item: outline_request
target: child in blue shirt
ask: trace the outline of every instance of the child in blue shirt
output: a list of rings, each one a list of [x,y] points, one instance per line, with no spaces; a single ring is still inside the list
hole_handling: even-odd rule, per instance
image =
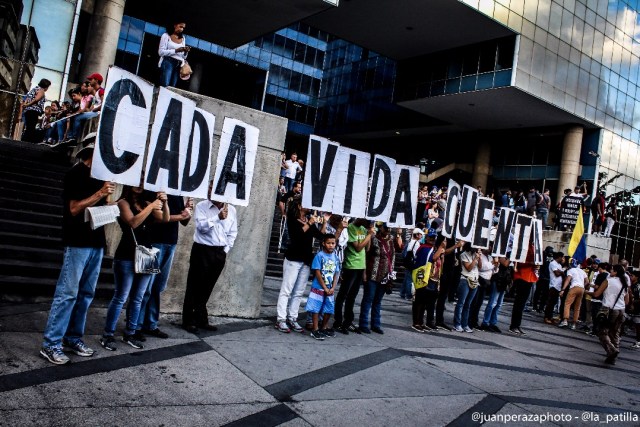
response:
[[[312,337],[318,340],[324,340],[325,336],[332,336],[331,332],[326,329],[331,316],[334,312],[334,290],[339,277],[340,263],[338,257],[334,251],[336,246],[336,239],[334,234],[324,234],[322,244],[322,251],[317,253],[312,263],[311,267],[314,276],[310,293],[307,300],[306,309],[307,313],[312,313],[313,323]],[[322,330],[319,329],[319,313],[323,313],[322,326]]]

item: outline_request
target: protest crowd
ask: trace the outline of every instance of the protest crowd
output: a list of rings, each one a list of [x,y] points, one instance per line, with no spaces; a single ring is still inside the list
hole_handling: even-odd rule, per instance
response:
[[[550,247],[545,248],[543,264],[534,262],[534,244],[524,241],[526,257],[519,262],[510,261],[511,238],[504,256],[492,257],[500,206],[541,219],[544,227],[549,226],[549,213],[552,207],[549,191],[528,190],[486,195],[495,201],[488,248],[476,249],[467,241],[447,238],[443,231],[450,188],[424,187],[418,193],[413,228],[393,228],[385,223],[315,211],[302,207],[304,164],[295,153],[283,154],[275,204],[283,218],[279,248],[284,252],[283,277],[277,304],[276,330],[284,333],[309,331],[311,338],[321,341],[338,335],[382,333],[382,299],[398,290],[398,297],[411,302],[412,313],[406,328],[417,333],[503,333],[498,325],[505,296],[514,299],[508,334],[527,336],[521,325],[525,310],[543,314],[542,323],[582,331],[598,337],[606,353],[605,363],[613,364],[620,351],[620,336],[629,316],[637,338],[633,347],[640,350],[640,272],[629,269],[624,260],[613,266],[592,257],[584,260],[570,258]],[[122,232],[113,263],[115,290],[108,308],[100,344],[106,351],[116,351],[119,343],[116,337],[118,321],[126,305],[126,319],[120,342],[140,350],[148,337],[164,339],[169,335],[159,328],[161,295],[167,284],[181,226],[193,221],[195,227],[182,312],[182,327],[189,332],[218,329],[208,321],[207,303],[226,262],[227,254],[233,249],[239,227],[235,207],[211,197],[194,205],[193,199],[146,190],[141,186],[125,186],[118,201],[110,200],[116,190],[115,184],[91,177],[96,132],[85,135],[85,124],[99,115],[104,97],[103,76],[94,72],[84,83],[68,92],[72,102],[53,102],[45,107],[45,93],[51,83],[44,79],[28,93],[22,105],[25,125],[23,140],[68,149],[76,146],[76,162],[64,178],[63,244],[64,258],[45,330],[40,355],[56,365],[70,362],[64,350],[86,358],[96,353],[83,339],[88,309],[92,302],[106,243],[104,227],[93,227],[85,218],[86,210],[117,205],[117,221]],[[159,51],[162,86],[174,84],[187,53],[180,24],[163,36]],[[608,204],[600,194],[593,212],[600,226],[592,231],[607,236],[615,223],[615,199]],[[585,197],[587,190],[585,184],[565,193],[569,197]],[[298,321],[304,296],[306,319]],[[452,315],[445,319],[448,303],[455,303]],[[400,271],[405,271],[399,290],[395,287]],[[354,311],[362,287],[358,318]]]
[[[613,266],[592,256],[580,262],[548,246],[544,250],[544,263],[535,266],[531,246],[524,263],[509,261],[509,253],[504,257],[491,257],[499,209],[494,209],[490,247],[486,249],[474,249],[469,242],[448,239],[441,234],[447,203],[447,187],[422,187],[418,195],[416,218],[421,219],[413,230],[391,229],[384,223],[317,212],[302,208],[302,183],[299,178],[303,165],[293,153],[289,160],[283,152],[276,204],[283,216],[281,247],[285,254],[282,287],[279,295],[276,329],[284,333],[309,331],[314,339],[321,340],[341,334],[383,333],[380,308],[383,297],[394,293],[412,303],[412,318],[407,327],[419,333],[457,332],[464,333],[485,332],[502,333],[498,322],[505,297],[513,297],[513,306],[508,333],[523,336],[528,335],[521,325],[524,311],[535,313],[543,323],[582,332],[599,339],[606,353],[605,363],[613,364],[620,351],[620,337],[628,327],[635,334],[636,342],[631,348],[640,349],[640,271],[628,268],[626,259]],[[495,205],[540,217],[546,227],[552,205],[548,190],[541,192],[532,187],[528,194],[518,190],[515,202],[509,189],[501,194]],[[305,308],[308,317],[303,322],[298,319],[302,300],[310,273],[313,280]],[[587,197],[586,185],[565,192],[566,196]],[[447,324],[444,315],[447,303],[454,303],[453,324]],[[394,286],[396,271],[404,268],[404,277],[398,288]],[[361,287],[360,316],[355,319],[354,308]],[[608,215],[615,216],[615,200],[612,200]],[[321,243],[314,256],[314,238]]]

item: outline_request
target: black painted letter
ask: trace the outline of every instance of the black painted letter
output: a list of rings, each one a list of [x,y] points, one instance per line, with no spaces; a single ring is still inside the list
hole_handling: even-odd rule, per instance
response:
[[[221,195],[225,194],[227,184],[230,183],[236,184],[236,199],[245,199],[245,184],[246,178],[245,174],[246,158],[246,128],[236,125],[233,131],[228,152],[214,192],[214,194]],[[237,172],[232,171],[233,164],[237,157]]]
[[[187,150],[182,182],[182,190],[191,192],[198,188],[205,176],[210,159],[210,134],[207,121],[200,111],[195,110],[193,118],[192,127]],[[191,174],[190,168],[194,142],[194,132],[197,125],[200,132],[199,149],[195,171]]]
[[[412,201],[415,196],[411,195],[410,180],[410,171],[407,169],[401,169],[400,172],[394,200],[390,217],[389,222],[394,223],[396,222],[397,214],[400,212],[404,214],[405,225],[413,225],[414,223],[413,216]]]
[[[153,156],[147,174],[146,182],[155,185],[157,180],[158,175],[160,168],[168,170],[168,186],[173,189],[178,189],[179,181],[179,157],[182,111],[182,103],[176,99],[171,99],[161,127]],[[166,149],[169,142],[169,150]]]
[[[390,194],[391,176],[392,173],[388,164],[378,157],[375,162],[372,174],[372,181],[368,204],[367,216],[372,217],[376,217],[383,213],[388,203]],[[382,194],[379,205],[375,208],[374,206],[377,190],[378,183],[381,172],[383,175],[383,185]]]

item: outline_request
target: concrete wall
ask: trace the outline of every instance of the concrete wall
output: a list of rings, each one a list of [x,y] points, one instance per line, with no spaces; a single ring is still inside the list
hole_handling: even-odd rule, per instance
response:
[[[587,256],[596,255],[602,262],[610,262],[610,258],[611,238],[599,237],[592,235],[587,235]],[[552,246],[555,251],[560,251],[567,255],[568,249],[572,234],[568,232],[545,230],[543,233],[543,243],[544,247],[548,246]]]
[[[224,117],[236,118],[260,129],[257,158],[254,173],[250,201],[248,207],[236,207],[238,216],[238,235],[234,246],[228,254],[225,267],[215,287],[208,304],[209,313],[213,315],[254,318],[259,317],[262,295],[262,287],[266,266],[278,177],[280,170],[280,154],[284,147],[287,125],[287,119],[227,102],[189,92],[171,88],[171,90],[195,101],[198,107],[214,114],[216,118],[211,173],[215,173],[215,164]],[[162,297],[161,311],[167,313],[181,313],[194,231],[194,221],[185,227],[180,226],[179,240],[168,285]],[[106,230],[108,239],[108,253],[113,254],[121,236],[118,225],[109,225]]]

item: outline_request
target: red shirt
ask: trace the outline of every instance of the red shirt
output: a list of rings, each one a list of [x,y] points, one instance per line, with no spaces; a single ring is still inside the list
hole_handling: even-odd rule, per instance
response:
[[[529,245],[528,251],[525,263],[518,263],[516,271],[514,273],[514,281],[519,279],[527,282],[532,283],[537,282],[538,276],[536,273],[536,267],[534,263],[534,245]]]

